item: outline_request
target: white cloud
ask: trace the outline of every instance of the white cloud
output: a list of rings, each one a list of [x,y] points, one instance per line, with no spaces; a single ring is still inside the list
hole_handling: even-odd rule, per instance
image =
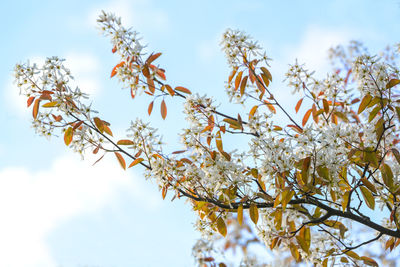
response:
[[[74,87],[78,86],[83,92],[87,93],[91,96],[96,95],[101,89],[99,79],[96,75],[99,69],[100,63],[99,59],[95,56],[91,54],[87,53],[81,53],[69,52],[63,57],[66,59],[65,64],[71,71],[74,78],[70,85]]]
[[[218,56],[222,54],[219,43],[220,43],[221,36],[219,35],[214,38],[209,40],[205,40],[201,42],[197,45],[197,56],[200,60],[201,62],[206,63],[212,63],[214,59]]]
[[[299,43],[286,48],[288,59],[287,63],[293,64],[296,57],[300,64],[305,63],[307,69],[325,72],[329,70],[328,49],[340,44],[345,45],[351,40],[355,38],[355,36],[351,30],[347,29],[334,29],[319,27],[321,26],[311,25],[305,32],[303,37]]]
[[[2,216],[0,222],[0,266],[22,267],[45,266],[56,266],[51,256],[46,243],[46,238],[59,224],[79,215],[102,209],[106,205],[112,205],[117,198],[119,193],[126,191],[149,209],[158,209],[161,204],[161,197],[150,192],[143,186],[144,181],[130,172],[121,171],[115,159],[106,159],[93,166],[88,163],[94,160],[81,161],[72,155],[62,157],[49,164],[49,169],[37,172],[32,172],[22,167],[9,167],[0,170],[0,212]]]
[[[138,31],[148,30],[154,32],[166,33],[168,31],[170,24],[167,13],[155,5],[152,0],[117,0],[115,1],[111,1],[94,9],[89,13],[88,20],[88,24],[91,28],[97,26],[97,19],[102,9],[106,12],[111,12],[122,18],[122,21],[125,27],[131,27]]]

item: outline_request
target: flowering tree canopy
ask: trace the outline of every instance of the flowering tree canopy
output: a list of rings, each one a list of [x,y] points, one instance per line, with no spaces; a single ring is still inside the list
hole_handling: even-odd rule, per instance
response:
[[[269,59],[259,45],[243,32],[228,29],[223,35],[222,46],[232,71],[225,84],[228,101],[245,105],[248,112],[240,114],[226,114],[220,110],[212,97],[199,95],[167,79],[166,71],[156,63],[161,53],[145,53],[137,33],[122,26],[120,18],[103,12],[99,17],[98,22],[103,33],[112,40],[112,52],[118,55],[119,63],[111,70],[111,77],[116,77],[130,92],[131,97],[149,97],[148,113],[152,114],[153,104],[159,104],[162,118],[167,119],[166,98],[181,105],[189,125],[179,132],[184,149],[168,154],[163,151],[164,144],[155,128],[139,119],[131,122],[126,138],[117,141],[113,136],[111,124],[105,120],[86,103],[87,95],[70,87],[71,74],[58,57],[48,58],[43,66],[28,63],[15,65],[15,77],[22,94],[28,97],[27,106],[32,107],[33,125],[37,133],[50,137],[55,131],[61,131],[66,145],[82,155],[88,150],[103,155],[113,153],[123,169],[142,166],[146,177],[157,182],[163,198],[169,193],[178,198],[187,198],[198,215],[197,228],[206,236],[220,235],[228,239],[234,229],[228,225],[242,226],[249,223],[260,241],[270,249],[289,251],[292,259],[297,262],[302,261],[324,266],[336,263],[377,266],[377,261],[364,254],[365,248],[379,241],[388,253],[400,244],[400,155],[398,146],[400,125],[399,70],[396,64],[399,47],[387,51],[380,57],[369,55],[359,43],[353,42],[347,50],[340,46],[330,51],[335,70],[322,80],[315,78],[313,73],[297,62],[289,67],[286,77],[287,84],[299,98],[295,107],[283,107],[270,90],[272,78],[269,68]],[[248,139],[247,149],[230,148],[224,140],[240,136]],[[213,266],[219,263],[213,258],[205,256],[206,246],[194,253],[201,264]],[[307,107],[302,120],[298,121],[291,114],[300,112],[301,106]],[[361,237],[354,234],[358,226],[371,230]],[[282,123],[276,116],[284,116],[289,123]],[[248,213],[250,220],[244,220]]]

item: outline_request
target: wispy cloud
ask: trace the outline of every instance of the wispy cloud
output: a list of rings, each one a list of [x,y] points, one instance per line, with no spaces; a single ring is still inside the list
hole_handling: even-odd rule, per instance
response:
[[[91,95],[95,95],[101,90],[101,86],[99,80],[97,76],[99,70],[100,62],[98,58],[92,54],[88,53],[84,53],[68,52],[65,56],[65,65],[70,69],[74,79],[70,85],[74,87],[78,86],[82,91]]]
[[[221,35],[218,35],[211,39],[205,40],[204,40],[198,44],[196,49],[197,55],[197,56],[201,62],[206,63],[213,63],[214,59],[219,56],[223,54],[220,47]]]
[[[112,159],[103,161],[93,167],[86,161],[82,161],[72,156],[64,156],[48,164],[49,168],[42,171],[32,172],[22,167],[10,167],[0,170],[0,212],[2,216],[0,223],[0,249],[1,253],[0,266],[29,266],[56,266],[51,256],[46,243],[46,238],[59,224],[77,216],[101,209],[106,205],[112,205],[120,193],[125,191],[138,200],[149,209],[157,209],[162,204],[159,196],[147,191],[140,179],[131,172],[125,172],[118,169],[118,163]]]
[[[133,27],[134,29],[139,31],[148,30],[152,32],[166,33],[169,29],[170,23],[167,12],[158,7],[152,0],[118,0],[114,1],[110,1],[98,6],[91,11],[90,12],[88,18],[88,24],[92,27],[97,26],[96,21],[102,9],[106,12],[113,12],[118,16],[122,17],[123,22],[126,27]]]
[[[356,36],[352,30],[348,29],[343,29],[327,28],[316,25],[311,25],[305,30],[304,34],[299,43],[293,44],[284,48],[287,56],[287,64],[293,64],[296,57],[300,63],[305,63],[307,68],[311,70],[315,70],[321,73],[323,73],[329,70],[328,49],[340,44],[345,45]]]

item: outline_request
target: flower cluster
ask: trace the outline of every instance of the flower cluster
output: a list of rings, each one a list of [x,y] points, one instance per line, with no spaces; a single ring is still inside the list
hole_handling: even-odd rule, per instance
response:
[[[140,44],[140,39],[137,32],[126,28],[122,26],[120,17],[117,17],[113,14],[102,11],[97,21],[99,24],[100,29],[104,35],[110,37],[112,43],[115,50],[123,59],[128,60],[133,57],[141,57],[144,46]]]
[[[81,121],[85,122],[75,129],[71,144],[71,148],[82,155],[86,149],[100,144],[105,141],[97,132],[90,129],[90,122],[93,114],[97,112],[88,105],[82,102],[89,97],[79,87],[71,88],[68,84],[73,78],[69,69],[64,66],[64,60],[57,57],[52,57],[46,59],[42,67],[28,62],[25,64],[17,64],[14,69],[15,81],[17,85],[20,89],[20,93],[28,97],[28,105],[34,104],[33,111],[34,119],[32,123],[36,132],[47,137],[51,136],[56,128],[61,129],[64,133],[66,125],[74,125]]]
[[[250,63],[251,59],[252,61],[251,56],[258,57],[268,65],[269,60],[270,60],[262,50],[260,45],[255,41],[250,38],[250,36],[241,31],[237,30],[227,29],[223,35],[221,43],[222,49],[225,52],[229,65],[233,67],[239,67],[245,56]]]

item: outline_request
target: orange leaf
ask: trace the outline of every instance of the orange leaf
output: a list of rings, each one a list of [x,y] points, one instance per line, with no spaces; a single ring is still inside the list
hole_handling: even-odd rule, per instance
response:
[[[134,160],[128,167],[129,168],[130,168],[140,163],[145,159],[142,158],[138,158]]]
[[[165,120],[165,119],[167,115],[167,109],[166,104],[164,100],[162,100],[161,105],[161,115],[164,120]]]
[[[299,110],[301,106],[302,102],[304,98],[301,98],[297,103],[295,107],[296,114],[297,113],[298,113]]]
[[[121,62],[115,66],[112,70],[111,74],[111,78],[116,75],[117,71],[117,69],[125,64],[125,62],[123,61]]]
[[[309,109],[305,114],[302,121],[302,126],[304,126],[307,122],[309,118],[312,111],[312,109]]]
[[[220,131],[219,130],[216,134],[215,140],[216,144],[217,147],[220,152],[224,151],[223,150],[223,147],[221,135]]]
[[[243,72],[241,70],[236,77],[235,80],[235,91],[237,90],[240,84],[242,77]]]
[[[33,102],[35,98],[36,97],[32,96],[28,98],[27,103],[27,107],[29,107]]]
[[[117,143],[117,145],[133,145],[134,143],[134,142],[130,140],[122,139],[123,140],[119,140]]]
[[[161,69],[157,69],[156,71],[156,75],[160,77],[162,80],[166,80],[165,71]]]
[[[83,123],[83,121],[78,121],[80,122],[75,123],[73,127],[73,131],[74,130],[80,127]]]
[[[249,113],[249,120],[253,117],[258,108],[258,106],[256,105],[254,106],[253,106]]]
[[[148,114],[151,115],[153,107],[154,101],[153,101],[149,104],[148,109]]]
[[[121,166],[124,170],[126,169],[126,165],[125,161],[123,157],[120,153],[116,152],[114,152],[114,153],[118,160]]]
[[[179,91],[184,93],[191,94],[191,91],[188,89],[184,87],[178,86],[179,87],[175,87],[175,90]]]
[[[33,118],[36,119],[38,114],[40,99],[36,99],[34,103],[33,109],[32,112]]]
[[[237,71],[237,67],[234,67],[230,75],[229,74],[228,83],[232,83],[231,82]]]
[[[73,131],[72,127],[70,127],[65,131],[64,136],[64,141],[67,146],[70,146],[68,145],[72,142],[73,136]]]
[[[147,60],[146,61],[147,64],[149,64],[153,62],[155,60],[160,56],[161,56],[162,53],[157,53],[155,54],[151,54]]]
[[[175,94],[175,92],[170,85],[167,84],[162,86],[166,89],[167,89],[168,93],[172,96],[176,95]]]
[[[264,102],[267,106],[270,111],[275,114],[276,114],[276,110],[274,106],[269,102],[266,100],[264,100]]]
[[[165,185],[162,189],[162,195],[163,201],[165,199],[167,192],[167,188]]]
[[[115,45],[112,49],[112,53],[115,53],[117,49],[117,47]]]

